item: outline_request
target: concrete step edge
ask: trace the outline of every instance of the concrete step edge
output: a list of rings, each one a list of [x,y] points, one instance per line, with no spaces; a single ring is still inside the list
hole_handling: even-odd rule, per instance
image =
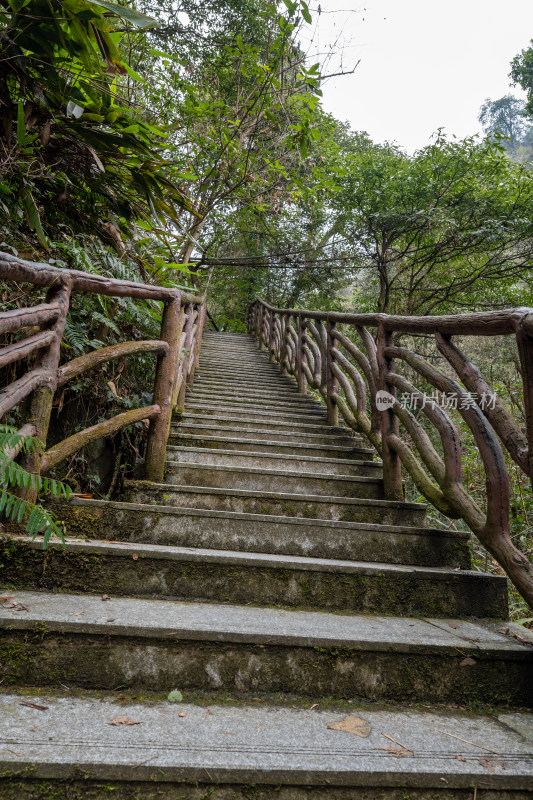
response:
[[[469,622],[459,619],[389,617],[369,615],[344,615],[327,612],[285,610],[260,607],[130,598],[111,598],[102,608],[102,599],[97,596],[14,590],[14,606],[0,606],[0,624],[12,631],[32,630],[37,625],[44,626],[48,632],[102,635],[131,638],[193,640],[197,641],[263,644],[270,646],[318,648],[335,648],[342,647],[369,652],[408,653],[457,657],[458,648],[466,654],[482,659],[529,662],[533,665],[533,648],[499,632],[498,626]],[[17,606],[26,608],[23,616]]]
[[[342,452],[347,453],[353,452],[360,453],[374,454],[373,448],[357,446],[357,444],[352,447],[325,444],[323,447],[314,444],[296,443],[289,443],[274,441],[264,440],[244,439],[236,437],[212,436],[203,436],[201,441],[236,443],[251,445],[259,445],[267,447],[289,447],[303,453],[309,450],[323,449],[336,453]],[[199,437],[187,437],[178,435],[172,438],[180,439],[195,438]]]
[[[172,445],[167,448],[167,462],[172,460],[172,453],[177,452],[193,453],[235,457],[244,456],[254,457],[254,459],[263,458],[282,460],[293,460],[294,456],[282,453],[267,453],[217,449],[213,448],[187,447],[187,446]],[[329,464],[344,465],[351,464],[359,467],[363,466],[367,468],[382,468],[382,462],[362,460],[353,462],[348,459],[339,459],[314,456],[306,456],[304,461],[320,464]]]
[[[372,508],[416,510],[423,511],[427,508],[426,504],[401,501],[394,501],[382,499],[353,498],[319,495],[297,494],[240,489],[232,489],[182,485],[178,486],[162,483],[151,483],[144,481],[129,481],[128,485],[133,487],[137,485],[148,493],[150,489],[178,494],[183,493],[196,493],[200,495],[206,495],[211,494],[222,497],[234,496],[244,498],[259,498],[267,500],[289,500],[295,502],[311,502],[319,504],[334,504],[352,506],[368,506]]]
[[[277,421],[273,427],[274,431],[280,428],[287,432],[315,433],[322,435],[328,435],[329,432],[333,435],[342,435],[345,430],[347,435],[351,435],[352,429],[348,427],[342,428],[341,426],[335,427],[327,424],[318,424]],[[187,410],[183,415],[183,422],[174,424],[196,424],[190,422],[190,417],[198,418],[202,422],[237,422],[236,418],[221,414],[210,414],[194,413]],[[253,420],[246,420],[244,415],[238,418],[243,421],[255,422]],[[270,415],[266,415],[265,425],[271,419]]]
[[[476,581],[489,580],[505,584],[506,578],[502,576],[470,570],[459,570],[449,567],[429,567],[415,565],[357,561],[268,553],[257,553],[249,551],[218,550],[210,548],[196,548],[146,543],[113,542],[95,539],[85,540],[65,537],[65,544],[54,539],[49,542],[48,548],[69,552],[89,553],[94,552],[118,556],[124,555],[130,558],[133,550],[139,559],[172,560],[202,563],[262,567],[342,574],[388,575],[401,577],[410,574],[425,576],[429,579],[439,581],[461,581],[467,579]],[[10,534],[9,538],[42,553],[42,543],[26,535]]]
[[[254,474],[260,476],[264,474],[270,476],[288,477],[298,475],[297,477],[328,481],[336,481],[353,482],[355,486],[359,483],[382,483],[384,479],[380,476],[374,476],[329,475],[328,473],[316,473],[266,468],[212,465],[198,464],[188,462],[172,461],[167,461],[166,465],[174,469],[215,471]],[[381,463],[375,462],[371,462],[372,466],[380,467]]]
[[[383,533],[405,534],[424,537],[437,536],[441,538],[449,538],[460,541],[469,541],[469,534],[463,532],[428,528],[422,526],[394,525],[385,525],[380,523],[364,522],[343,522],[311,518],[301,518],[214,510],[135,503],[119,501],[112,501],[89,499],[73,498],[68,502],[71,506],[88,508],[95,507],[106,508],[148,514],[159,514],[171,516],[188,516],[203,517],[211,519],[236,519],[245,520],[257,523],[276,524],[305,527],[310,525],[332,529],[345,529],[357,531],[369,531]],[[61,504],[57,503],[59,509]]]
[[[25,704],[35,702],[35,695],[11,692],[0,697],[0,711],[10,730],[0,761],[2,770],[23,787],[25,773],[37,780],[75,786],[83,769],[83,782],[89,792],[94,781],[151,785],[156,769],[158,785],[190,787],[191,796],[199,784],[205,793],[224,791],[226,785],[266,787],[279,787],[281,799],[305,791],[308,785],[319,789],[321,798],[338,797],[339,788],[356,800],[362,791],[369,800],[393,792],[440,793],[444,785],[449,798],[460,797],[482,783],[488,793],[529,791],[533,779],[532,746],[523,733],[533,726],[533,714],[492,711],[491,715],[447,711],[440,708],[415,710],[399,706],[378,710],[363,704],[339,704],[333,708],[281,708],[275,705],[227,705],[159,702],[155,704],[112,701],[108,696],[75,698],[45,692],[38,702],[47,705],[46,720]],[[364,740],[330,728],[349,715],[367,721],[369,732]],[[411,750],[413,758],[389,758],[383,746],[396,746],[383,738],[382,731]],[[489,773],[481,763],[483,752],[476,743],[490,751],[496,752],[505,769]],[[142,722],[130,732],[108,723],[119,716]],[[32,725],[42,725],[55,736],[52,748],[47,736],[28,732]],[[479,740],[472,731],[484,733]]]

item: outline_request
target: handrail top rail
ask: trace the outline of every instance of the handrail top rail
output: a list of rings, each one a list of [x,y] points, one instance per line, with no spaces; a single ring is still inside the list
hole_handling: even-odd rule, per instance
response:
[[[67,283],[71,284],[72,289],[88,293],[102,294],[108,296],[155,300],[165,302],[179,298],[186,303],[201,304],[204,300],[204,296],[186,293],[179,289],[173,289],[107,277],[81,271],[57,267],[44,263],[30,262],[8,253],[0,252],[0,278],[25,282],[44,287],[57,286]]]
[[[350,323],[359,326],[382,327],[386,330],[412,334],[431,333],[437,332],[450,335],[479,335],[494,336],[515,333],[521,329],[533,336],[533,308],[523,307],[485,312],[474,312],[466,314],[431,316],[402,316],[379,313],[325,312],[302,309],[283,309],[277,308],[258,297],[256,301],[268,310],[277,314],[333,322]]]

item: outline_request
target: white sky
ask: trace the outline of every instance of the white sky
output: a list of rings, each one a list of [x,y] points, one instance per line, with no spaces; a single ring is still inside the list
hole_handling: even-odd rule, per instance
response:
[[[317,13],[317,0],[309,2],[315,31],[313,48],[325,51],[342,31],[344,68],[352,67],[357,60],[361,62],[353,75],[332,79],[324,85],[323,107],[338,118],[348,121],[353,130],[366,130],[375,141],[394,140],[411,152],[428,143],[432,134],[440,127],[459,137],[464,137],[481,131],[477,118],[481,105],[487,97],[496,99],[509,92],[523,98],[524,94],[519,88],[511,88],[508,77],[511,59],[528,45],[533,36],[533,0],[405,0],[321,0],[321,10],[327,12],[342,9],[342,13]],[[326,72],[336,71],[338,61],[333,60]]]

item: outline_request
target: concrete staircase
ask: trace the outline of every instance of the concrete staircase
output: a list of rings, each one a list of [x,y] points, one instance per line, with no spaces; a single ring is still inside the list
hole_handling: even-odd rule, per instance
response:
[[[298,391],[247,335],[206,333],[194,388],[188,391],[186,413],[171,426],[165,484],[130,483],[123,503],[76,499],[60,510],[68,532],[66,548],[52,543],[45,553],[25,537],[5,537],[0,554],[2,564],[0,738],[0,798],[54,798],[56,789],[66,798],[157,798],[301,800],[305,798],[421,800],[425,798],[525,798],[533,786],[533,716],[525,710],[533,701],[533,637],[507,621],[505,578],[471,571],[467,535],[426,527],[424,505],[384,501],[380,465],[367,445],[347,429],[329,427],[321,404]],[[184,701],[171,704],[166,695],[178,688]]]

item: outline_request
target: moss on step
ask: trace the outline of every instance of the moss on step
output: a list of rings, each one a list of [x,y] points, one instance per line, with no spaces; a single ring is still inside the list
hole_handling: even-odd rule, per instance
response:
[[[142,691],[146,689],[168,691],[177,686],[183,691],[225,691],[236,697],[246,698],[259,693],[305,693],[306,698],[329,695],[346,700],[350,699],[419,701],[480,702],[498,705],[528,704],[533,701],[529,660],[507,660],[500,662],[490,658],[477,658],[474,666],[462,666],[464,654],[362,650],[331,648],[318,649],[303,646],[257,645],[245,643],[166,639],[113,635],[111,626],[108,635],[47,633],[28,631],[4,631],[0,652],[0,674],[6,686],[29,682],[35,685],[57,686],[72,683],[84,688],[111,689],[121,686]]]
[[[0,563],[4,563],[3,584],[21,588],[71,592],[83,592],[217,602],[245,603],[260,606],[284,607],[307,610],[326,610],[349,613],[376,612],[381,614],[440,617],[485,615],[504,618],[506,612],[504,583],[488,578],[467,578],[468,583],[461,584],[457,575],[452,574],[449,580],[439,580],[416,573],[341,573],[280,567],[170,560],[143,556],[134,561],[129,550],[120,555],[97,552],[75,552],[53,547],[44,552],[14,540],[0,540]]]
[[[133,782],[96,781],[86,773],[77,780],[32,780],[31,776],[22,778],[18,769],[12,775],[0,773],[0,800],[472,800],[474,788],[460,789],[433,789],[368,787],[364,788],[321,786],[278,786],[166,782],[155,768],[150,781]],[[532,793],[518,790],[502,791],[491,789],[477,788],[476,800],[530,800]]]

